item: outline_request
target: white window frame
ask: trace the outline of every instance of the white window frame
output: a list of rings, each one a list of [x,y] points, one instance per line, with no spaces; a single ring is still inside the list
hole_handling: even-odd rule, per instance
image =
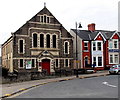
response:
[[[114,49],[119,49],[119,45],[118,47],[119,44],[118,39],[113,39],[113,45]],[[117,42],[117,48],[115,48],[114,43],[116,40]]]
[[[32,67],[32,59],[31,60],[31,68],[36,68],[36,59],[33,59],[34,61],[34,67]]]
[[[103,41],[97,41],[99,40],[96,41],[92,41],[92,51],[103,51]],[[98,50],[98,44],[97,46],[98,42],[102,43],[101,44],[101,50]],[[95,43],[96,50],[93,50],[93,43]]]
[[[55,61],[55,68],[59,68],[59,61],[61,60],[57,59],[58,61],[58,66],[56,66],[56,58]]]
[[[39,43],[38,39],[39,37],[38,33],[34,32],[33,34],[32,32],[32,48],[38,48],[39,47]],[[36,34],[37,34],[37,47],[34,47],[33,44],[34,43],[33,40],[33,35]]]
[[[19,38],[21,39],[18,39],[18,53],[20,54],[24,54],[25,52],[25,40],[23,38]],[[20,52],[20,40],[23,40],[23,53]]]
[[[39,42],[39,47],[41,48],[45,48],[45,36],[44,33],[41,33],[39,35],[39,41],[40,40]],[[43,45],[44,47],[40,47],[40,41],[42,41],[40,39],[40,35],[42,34],[44,38],[43,43]]]
[[[114,57],[114,62],[118,64],[119,62],[119,55],[115,54]],[[117,55],[117,57],[118,61],[116,62],[115,56]]]
[[[102,42],[100,42],[98,40],[97,45],[97,51],[102,51]],[[98,50],[99,46],[98,47],[98,43],[100,43],[101,47],[100,45],[101,50]]]
[[[96,46],[96,42],[94,41],[92,41],[92,50],[95,51],[97,50]],[[93,46],[93,43],[95,43],[95,46]],[[95,47],[95,50],[93,50],[93,47]]]
[[[70,59],[67,59],[68,61],[68,66],[66,66],[66,60],[65,58],[64,61],[64,67],[69,67],[70,65]]]
[[[45,43],[43,43],[47,45],[44,45],[46,49],[47,47],[48,49],[47,44],[47,35],[50,35],[50,47],[48,48],[51,48],[51,34],[49,33],[48,32],[45,36]]]
[[[58,47],[57,44],[57,35],[55,34],[53,34],[52,37],[52,49],[53,47],[53,36],[55,35],[56,37],[56,49]]]
[[[104,64],[103,60],[103,56],[92,56],[92,65],[93,63],[93,57],[96,57],[96,63],[95,67],[103,67],[103,62]],[[98,66],[98,57],[102,57],[102,66]]]
[[[109,53],[109,64],[114,64],[119,64],[119,53]],[[118,55],[118,62],[116,63],[115,62],[115,55]],[[113,59],[113,63],[110,62],[110,55],[112,55]]]
[[[69,41],[64,41],[64,54],[69,54],[69,48],[70,50],[69,46],[70,47],[69,45]],[[68,43],[68,53],[65,53],[65,43]]]
[[[111,40],[107,41],[109,42],[109,49],[113,49],[113,41]],[[111,45],[112,45],[112,46],[111,47]]]
[[[84,41],[84,51],[88,51],[89,47],[88,49],[88,41]],[[87,46],[85,46],[85,43],[87,43]],[[85,47],[87,47],[87,50],[85,50]]]
[[[23,61],[23,67],[20,67],[20,58],[18,61],[18,65],[20,69],[26,68],[25,67],[25,62],[24,61],[26,60],[22,59]]]
[[[43,23],[43,24],[50,23],[50,16],[49,16],[45,14],[44,15],[40,15],[40,23]],[[45,18],[44,20],[44,16],[46,16],[46,22],[44,22]],[[43,17],[43,22],[42,22],[41,17]],[[49,18],[49,22],[48,22],[48,18]]]
[[[109,40],[109,49],[119,49],[119,40],[117,39],[111,39],[113,40]],[[114,43],[114,41],[117,41],[117,48],[115,48]],[[110,42],[112,44],[112,48],[110,48]]]

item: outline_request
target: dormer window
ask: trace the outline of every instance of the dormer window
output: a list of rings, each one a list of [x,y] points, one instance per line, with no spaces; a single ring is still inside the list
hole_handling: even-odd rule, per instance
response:
[[[41,15],[40,18],[40,22],[43,23],[50,23],[50,17],[46,15]]]

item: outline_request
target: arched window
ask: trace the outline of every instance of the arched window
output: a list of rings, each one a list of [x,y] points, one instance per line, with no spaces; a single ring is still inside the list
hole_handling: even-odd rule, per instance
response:
[[[48,33],[46,36],[46,47],[49,48],[50,48],[50,35]]]
[[[56,35],[53,35],[52,38],[53,44],[53,48],[56,48]]]
[[[40,47],[44,47],[44,35],[42,34],[40,34]]]
[[[69,43],[70,42],[66,41],[64,43],[64,52],[65,54],[69,54]]]
[[[33,34],[33,47],[37,47],[37,34]]]
[[[23,39],[19,39],[18,42],[18,53],[19,53],[22,54],[20,53],[24,54],[25,52],[25,40]]]
[[[19,47],[20,53],[23,53],[23,40],[20,40],[19,43]]]

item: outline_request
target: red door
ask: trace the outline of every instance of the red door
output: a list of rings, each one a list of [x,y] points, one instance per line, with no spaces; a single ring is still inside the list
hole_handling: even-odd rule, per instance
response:
[[[42,63],[42,69],[47,71],[48,74],[50,74],[50,60],[43,60]]]

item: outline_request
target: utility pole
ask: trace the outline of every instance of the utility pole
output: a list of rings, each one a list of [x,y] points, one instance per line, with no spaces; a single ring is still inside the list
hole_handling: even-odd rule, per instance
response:
[[[77,38],[78,33],[77,26],[78,28],[82,28],[81,23],[79,23],[79,27],[78,26],[76,21],[76,76],[78,79],[78,49],[77,44],[78,46],[77,41],[78,43]]]

